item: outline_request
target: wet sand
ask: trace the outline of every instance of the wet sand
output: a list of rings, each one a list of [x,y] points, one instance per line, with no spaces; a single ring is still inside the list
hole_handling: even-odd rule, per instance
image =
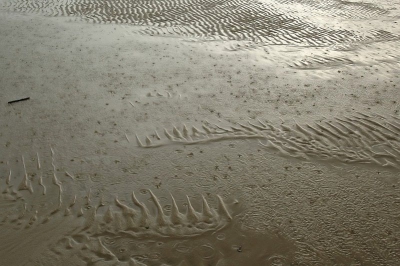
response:
[[[394,1],[364,2],[288,0],[256,1],[44,1],[0,0],[0,229],[0,265],[239,265],[397,265],[400,260],[400,186],[399,41],[399,4]],[[29,97],[25,101],[8,102]]]

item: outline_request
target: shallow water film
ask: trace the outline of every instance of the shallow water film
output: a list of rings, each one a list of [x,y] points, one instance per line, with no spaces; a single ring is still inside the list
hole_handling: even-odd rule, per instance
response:
[[[84,265],[169,266],[400,265],[400,86],[400,2],[393,0],[318,0],[0,0],[0,265]]]

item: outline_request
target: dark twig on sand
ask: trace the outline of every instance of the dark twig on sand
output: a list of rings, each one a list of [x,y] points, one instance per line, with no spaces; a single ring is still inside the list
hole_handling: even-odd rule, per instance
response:
[[[12,104],[17,102],[29,100],[31,98],[29,97],[25,97],[27,98],[22,98],[17,100],[9,101],[8,104]]]

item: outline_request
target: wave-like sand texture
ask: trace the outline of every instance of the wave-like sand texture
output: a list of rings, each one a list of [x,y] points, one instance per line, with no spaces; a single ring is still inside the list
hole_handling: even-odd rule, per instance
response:
[[[318,123],[301,125],[295,123],[292,127],[285,124],[276,127],[267,121],[248,122],[229,126],[223,126],[207,123],[203,124],[201,129],[195,126],[188,127],[184,124],[181,130],[174,126],[172,130],[163,129],[166,138],[161,138],[157,131],[153,134],[146,136],[144,140],[137,137],[138,146],[146,148],[158,147],[170,143],[179,143],[185,145],[239,139],[257,139],[263,147],[277,150],[281,155],[286,156],[306,159],[335,160],[346,163],[352,163],[375,164],[380,166],[400,168],[400,119],[396,117],[386,118],[382,116],[364,114],[360,113],[352,116],[322,121]]]
[[[278,0],[279,2],[291,5],[296,4],[300,4],[303,6],[308,6],[315,10],[320,12],[327,16],[332,17],[341,17],[351,19],[366,19],[375,17],[389,13],[388,11],[375,5],[371,3],[357,2],[341,0],[326,0],[322,1],[306,0]]]
[[[32,0],[12,0],[6,4],[6,9],[28,13],[38,13],[51,16],[76,16],[88,21],[99,23],[116,23],[147,26],[149,28],[139,31],[143,34],[166,36],[186,36],[211,40],[225,40],[248,41],[258,44],[293,45],[317,47],[334,45],[338,43],[357,43],[383,41],[398,39],[398,36],[384,30],[376,30],[361,34],[347,29],[336,29],[319,26],[303,17],[293,5],[295,3],[308,7],[315,11],[321,11],[326,16],[340,17],[350,19],[365,19],[385,15],[387,11],[371,4],[357,3],[336,0],[324,1],[308,1],[280,0],[265,2],[260,1],[216,0],[195,0],[191,1],[179,0],[146,0],[128,1],[124,0],[106,1],[90,0],[84,1],[58,0],[54,1]],[[235,48],[247,49],[249,46],[240,46]]]
[[[307,70],[329,68],[338,66],[347,65],[355,65],[354,61],[344,57],[330,57],[314,56],[312,57],[308,57],[304,59],[296,61],[292,62],[294,63],[289,64],[289,67],[297,69],[309,69]]]

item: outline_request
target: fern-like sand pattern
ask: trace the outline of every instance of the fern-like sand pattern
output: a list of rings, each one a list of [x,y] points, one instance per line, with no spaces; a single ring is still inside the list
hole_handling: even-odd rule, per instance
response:
[[[257,139],[261,145],[269,150],[276,150],[283,156],[300,158],[308,160],[312,159],[323,160],[337,160],[344,163],[374,164],[386,167],[400,168],[400,118],[393,116],[389,118],[378,115],[359,114],[310,124],[300,125],[295,121],[291,126],[283,124],[276,126],[267,121],[250,121],[228,126],[206,123],[200,127],[184,125],[180,128],[174,127],[170,130],[165,129],[162,135],[156,132],[143,138],[136,137],[139,148],[153,148],[174,143],[186,145],[215,142],[227,140],[244,139]]]
[[[216,209],[211,208],[204,197],[202,210],[198,213],[192,206],[188,197],[187,200],[187,210],[184,214],[180,212],[173,196],[171,195],[172,206],[170,215],[165,215],[158,199],[150,190],[151,198],[157,209],[157,216],[152,216],[146,206],[136,198],[135,194],[132,192],[132,203],[140,210],[136,210],[131,206],[115,199],[115,205],[117,210],[113,210],[111,206],[105,207],[106,211],[102,214],[97,213],[99,208],[104,206],[101,204],[89,211],[85,218],[84,226],[67,237],[60,240],[62,244],[60,248],[74,248],[81,254],[83,261],[90,261],[91,256],[95,255],[107,261],[119,262],[127,260],[128,265],[146,265],[139,259],[133,257],[127,258],[121,258],[117,251],[114,252],[111,244],[122,239],[130,239],[130,242],[143,239],[157,239],[161,240],[165,239],[169,240],[174,239],[188,239],[206,234],[208,232],[214,233],[223,229],[231,222],[232,218],[222,198],[218,196],[219,207]],[[163,258],[157,258],[158,261]],[[110,248],[106,247],[110,244]]]
[[[193,207],[189,198],[187,196],[187,210],[184,214],[180,212],[173,196],[171,194],[171,205],[172,207],[170,215],[165,215],[157,197],[149,190],[152,200],[157,208],[157,212],[156,216],[151,215],[145,204],[144,204],[137,199],[134,193],[132,193],[132,203],[140,210],[135,210],[133,207],[120,201],[116,197],[115,204],[119,211],[115,210],[110,206],[106,207],[106,212],[102,214],[98,214],[98,208],[102,207],[102,204],[91,210],[85,220],[84,231],[90,232],[91,235],[97,235],[106,233],[111,234],[116,234],[121,233],[131,235],[134,237],[143,236],[153,236],[151,235],[174,237],[189,237],[199,235],[208,231],[217,231],[225,227],[232,218],[228,210],[221,197],[217,196],[219,202],[219,206],[217,210],[211,208],[203,196],[203,209],[198,213]]]
[[[202,197],[202,210],[196,210],[187,195],[186,211],[181,212],[174,197],[171,193],[170,212],[166,214],[157,196],[150,190],[141,190],[141,194],[146,193],[154,204],[151,209],[143,202],[139,200],[133,190],[131,196],[131,203],[126,202],[117,196],[112,200],[105,201],[103,195],[100,199],[93,196],[92,190],[84,191],[76,185],[77,179],[72,172],[68,171],[61,173],[57,167],[54,150],[51,148],[51,167],[44,167],[39,153],[28,161],[27,156],[21,156],[17,161],[17,166],[6,161],[5,166],[9,168],[6,173],[2,173],[0,201],[0,226],[8,229],[7,237],[11,237],[15,234],[24,234],[29,241],[34,241],[36,235],[41,232],[45,236],[53,231],[51,239],[38,239],[38,244],[57,241],[57,245],[52,244],[54,253],[61,256],[65,254],[65,250],[70,250],[74,247],[82,260],[90,264],[95,260],[102,260],[118,262],[118,256],[106,248],[103,243],[105,238],[138,240],[143,239],[187,239],[217,232],[228,226],[232,220],[232,214],[228,207],[220,196],[216,195],[217,208],[211,207],[206,198]],[[132,258],[127,265],[144,265]],[[36,166],[32,170],[32,160]],[[4,252],[11,247],[5,247]],[[156,211],[151,211],[155,207]]]
[[[42,223],[46,223],[53,216],[61,211],[65,202],[63,185],[58,176],[56,169],[56,165],[54,161],[54,152],[51,148],[52,158],[51,165],[52,169],[52,173],[48,172],[43,172],[42,164],[38,152],[36,155],[36,161],[37,167],[36,171],[32,172],[27,169],[25,156],[21,156],[18,162],[22,163],[23,172],[14,173],[14,169],[7,163],[9,170],[3,184],[1,184],[2,200],[2,206],[15,206],[12,208],[6,208],[1,212],[0,225],[9,223],[19,229],[19,227],[24,228],[30,228],[33,224]],[[39,203],[40,206],[32,206],[30,202]],[[70,207],[74,206],[71,203]]]

